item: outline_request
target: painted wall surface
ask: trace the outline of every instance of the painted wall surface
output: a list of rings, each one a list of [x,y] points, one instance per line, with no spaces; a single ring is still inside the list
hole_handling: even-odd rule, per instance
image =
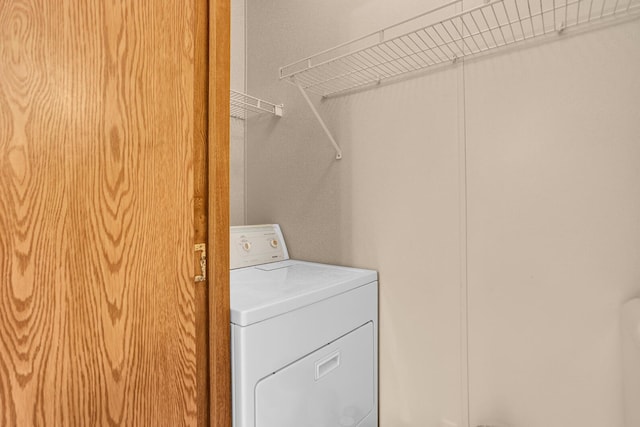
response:
[[[466,379],[465,300],[468,290],[470,423],[536,427],[623,427],[618,319],[621,302],[640,292],[640,36],[639,21],[473,59],[369,90],[325,100],[311,97],[345,153],[340,161],[295,86],[278,80],[278,67],[426,10],[437,3],[327,0],[317,2],[248,0],[247,8],[247,89],[254,95],[285,105],[284,118],[258,116],[247,120],[247,223],[281,223],[292,257],[376,269],[380,275],[380,393],[381,427],[465,425]],[[464,216],[464,201],[468,202],[468,218]]]
[[[466,111],[468,161],[470,389],[472,421],[513,426],[547,426],[623,427],[620,312],[623,302],[640,292],[640,21],[574,36],[562,37],[562,40],[465,63]]]
[[[245,225],[245,121],[235,118],[230,118],[230,225]],[[245,0],[231,0],[231,62],[230,83],[231,89],[245,93]]]
[[[248,46],[247,65],[249,90],[266,99],[284,103],[285,115],[279,119],[262,116],[248,120],[247,173],[248,223],[280,222],[291,253],[294,258],[376,269],[380,276],[380,381],[381,425],[393,427],[440,426],[442,419],[460,423],[461,402],[459,221],[458,112],[459,69],[455,67],[378,89],[323,101],[313,98],[344,153],[344,159],[335,161],[335,152],[295,86],[278,80],[278,67],[425,9],[424,1],[405,1],[400,8],[395,1],[328,1],[317,2],[249,0],[247,10]]]

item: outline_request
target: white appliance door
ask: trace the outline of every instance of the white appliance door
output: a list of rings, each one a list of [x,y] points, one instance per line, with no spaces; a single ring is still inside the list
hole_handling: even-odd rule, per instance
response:
[[[370,322],[285,367],[260,381],[256,387],[256,427],[356,427],[372,411],[374,399],[374,347],[373,326]]]

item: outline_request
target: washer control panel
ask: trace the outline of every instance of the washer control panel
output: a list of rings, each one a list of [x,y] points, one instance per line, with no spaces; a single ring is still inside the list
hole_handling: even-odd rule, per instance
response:
[[[230,229],[230,268],[232,269],[257,265],[290,259],[287,250],[279,225],[275,224],[269,224],[267,225],[241,226],[232,226]]]

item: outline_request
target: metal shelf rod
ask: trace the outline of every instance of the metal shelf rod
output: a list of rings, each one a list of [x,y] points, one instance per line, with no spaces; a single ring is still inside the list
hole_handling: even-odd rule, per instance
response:
[[[453,0],[443,5],[401,22],[325,50],[280,68],[280,79],[287,79],[296,85],[335,149],[337,159],[342,158],[342,151],[309,97],[307,91],[326,97],[347,92],[406,74],[412,73],[435,65],[453,62],[465,57],[475,55],[552,33],[563,33],[567,28],[581,26],[610,18],[619,20],[625,17],[637,18],[640,14],[640,0],[490,0],[465,10],[459,10],[463,0]],[[447,17],[441,18],[447,11],[451,12]]]

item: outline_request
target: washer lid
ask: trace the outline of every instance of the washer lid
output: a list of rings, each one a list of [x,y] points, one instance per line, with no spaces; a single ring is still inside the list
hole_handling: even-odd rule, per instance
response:
[[[230,285],[231,322],[242,327],[286,313],[331,297],[377,280],[377,273],[374,271],[292,260],[288,260],[259,266],[231,270]]]

